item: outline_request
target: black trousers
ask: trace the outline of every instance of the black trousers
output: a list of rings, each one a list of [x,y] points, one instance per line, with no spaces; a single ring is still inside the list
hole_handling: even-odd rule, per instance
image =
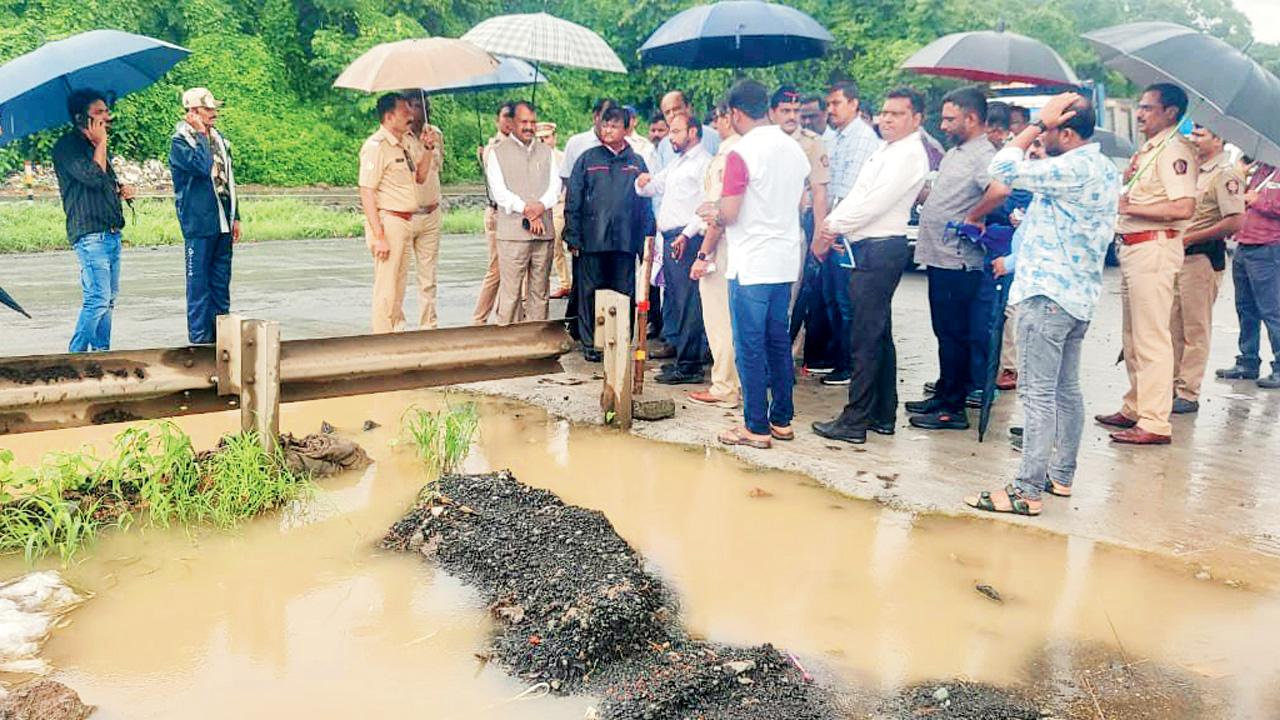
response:
[[[676,360],[676,370],[683,374],[695,375],[702,374],[705,360],[709,353],[702,311],[699,284],[690,278],[690,272],[702,240],[701,235],[689,239],[680,259],[673,259],[669,253],[663,262],[667,309],[666,321],[674,321],[675,327],[666,329],[675,336]],[[663,233],[669,244],[680,234],[680,230]]]
[[[897,381],[896,350],[892,333],[892,301],[910,255],[907,239],[901,236],[881,239],[865,239],[854,243],[857,267],[851,271],[849,290],[851,301],[850,343],[852,360],[849,400],[838,420],[841,425],[853,429],[867,429],[871,424],[892,425],[895,419],[897,403]]]
[[[803,326],[805,334],[803,356],[805,366],[812,368],[833,368],[832,351],[833,341],[828,310],[824,298],[820,263],[809,251],[812,243],[814,231],[812,210],[807,210],[802,217],[802,227],[805,233],[806,242],[800,286],[792,312],[790,327],[790,337],[794,340]]]
[[[584,349],[593,349],[595,318],[595,291],[603,289],[614,290],[631,298],[634,304],[635,290],[636,254],[624,252],[601,252],[597,253],[580,253],[575,263],[574,291],[577,295],[578,323],[578,339]]]
[[[964,413],[966,395],[975,384],[971,370],[972,361],[971,344],[974,339],[983,335],[980,328],[973,328],[974,305],[978,303],[983,277],[983,272],[928,267],[928,289],[932,326],[938,345],[940,375],[935,394],[945,412]]]

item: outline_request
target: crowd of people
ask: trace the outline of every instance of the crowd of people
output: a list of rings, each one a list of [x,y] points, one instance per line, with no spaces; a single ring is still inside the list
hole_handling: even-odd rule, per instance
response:
[[[762,448],[795,438],[792,391],[798,369],[848,391],[840,415],[811,425],[820,437],[857,444],[896,431],[899,397],[891,303],[904,271],[914,262],[925,267],[939,373],[921,398],[904,402],[911,426],[926,430],[965,430],[995,368],[998,388],[1019,391],[1026,421],[1013,439],[1023,456],[1015,481],[965,500],[980,510],[1038,515],[1045,495],[1070,496],[1085,415],[1079,377],[1082,343],[1099,300],[1107,251],[1118,241],[1123,295],[1123,355],[1131,384],[1118,412],[1096,416],[1118,444],[1160,445],[1172,442],[1171,414],[1196,412],[1208,360],[1213,305],[1227,262],[1227,240],[1234,238],[1233,276],[1241,330],[1236,364],[1216,376],[1280,389],[1280,180],[1275,169],[1255,162],[1233,163],[1212,126],[1181,133],[1189,99],[1177,85],[1157,84],[1142,92],[1136,116],[1146,141],[1123,172],[1093,139],[1098,116],[1090,98],[1072,92],[1054,96],[1038,113],[990,100],[979,86],[948,93],[938,108],[949,151],[924,129],[925,99],[909,86],[887,92],[874,113],[854,81],[837,82],[821,97],[741,79],[701,117],[678,89],[664,94],[642,137],[637,110],[605,97],[592,107],[592,127],[559,146],[556,129],[527,101],[504,103],[495,116],[496,133],[478,151],[488,198],[484,224],[490,258],[472,317],[474,324],[547,319],[552,298],[567,298],[571,330],[588,362],[602,359],[594,343],[595,291],[606,289],[650,301],[649,357],[665,361],[655,379],[660,384],[693,386],[690,401],[742,410],[742,422],[718,435],[720,443]],[[359,151],[359,186],[374,274],[372,331],[400,331],[411,254],[418,278],[420,328],[436,327],[436,267],[440,241],[443,133],[428,123],[428,99],[411,93],[383,95],[377,102],[378,127]],[[169,153],[186,258],[190,342],[212,343],[214,318],[229,309],[230,259],[240,228],[230,142],[215,129],[219,104],[206,89],[186,92]],[[73,352],[109,348],[112,307],[118,287],[122,207],[134,191],[118,182],[107,159],[110,110],[100,93],[80,91],[69,102],[76,125],[53,149],[70,238],[81,263],[84,304],[70,347]],[[1261,372],[1260,327],[1266,325],[1274,356],[1270,374]],[[1001,313],[1006,319],[1000,357],[993,350]],[[918,217],[918,239],[912,249],[907,229]]]

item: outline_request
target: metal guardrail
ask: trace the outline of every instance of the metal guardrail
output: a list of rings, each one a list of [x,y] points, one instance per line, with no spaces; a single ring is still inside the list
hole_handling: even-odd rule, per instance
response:
[[[0,435],[144,419],[168,417],[241,408],[243,428],[257,427],[273,439],[279,403],[541,374],[562,370],[557,359],[573,347],[561,321],[523,323],[504,327],[483,326],[303,340],[280,341],[277,323],[226,316],[219,319],[218,345],[82,354],[41,355],[0,359]]]

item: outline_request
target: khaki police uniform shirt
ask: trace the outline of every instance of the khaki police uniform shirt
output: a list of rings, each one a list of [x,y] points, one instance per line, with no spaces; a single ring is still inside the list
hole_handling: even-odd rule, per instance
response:
[[[808,178],[808,187],[805,194],[804,202],[806,208],[812,206],[812,187],[819,185],[827,185],[830,181],[830,164],[825,145],[818,134],[799,126],[791,135],[799,144],[805,153],[810,165],[810,172]]]
[[[1220,153],[1199,167],[1197,205],[1194,217],[1187,228],[1187,232],[1204,230],[1216,224],[1225,218],[1243,213],[1245,209],[1244,197],[1245,185],[1244,180],[1224,153]]]
[[[417,184],[406,153],[408,145],[395,137],[384,128],[380,129],[366,140],[360,151],[359,187],[374,189],[379,210],[413,213],[418,210]]]
[[[1128,191],[1129,202],[1134,205],[1147,205],[1197,196],[1197,184],[1199,165],[1195,147],[1188,139],[1178,133],[1175,125],[1146,141],[1136,156],[1136,166],[1140,174]],[[1117,224],[1117,232],[1122,234],[1169,229],[1182,233],[1192,221],[1161,222],[1121,214]]]
[[[430,128],[436,132],[441,139],[437,144],[433,152],[428,156],[425,147],[418,136],[410,132],[404,136],[403,141],[415,163],[421,158],[430,163],[424,183],[416,185],[417,191],[418,209],[423,210],[429,207],[439,204],[441,197],[441,189],[439,175],[443,160],[442,138],[439,128],[432,125]]]

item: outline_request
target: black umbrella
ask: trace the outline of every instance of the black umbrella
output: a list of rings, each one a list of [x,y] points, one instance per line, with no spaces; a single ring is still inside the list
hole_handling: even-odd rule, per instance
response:
[[[1078,86],[1080,81],[1071,68],[1053,49],[1038,40],[1005,31],[1002,22],[997,30],[955,33],[939,38],[908,58],[901,67],[921,74],[960,78],[980,82],[1021,82],[1035,85]]]
[[[10,295],[2,288],[0,288],[0,303],[9,307],[30,319],[31,317],[29,313]]]
[[[693,7],[670,18],[649,37],[638,51],[643,65],[661,65],[695,69],[763,67],[824,56],[835,37],[809,15],[785,5],[757,0],[724,0],[712,4]]]

